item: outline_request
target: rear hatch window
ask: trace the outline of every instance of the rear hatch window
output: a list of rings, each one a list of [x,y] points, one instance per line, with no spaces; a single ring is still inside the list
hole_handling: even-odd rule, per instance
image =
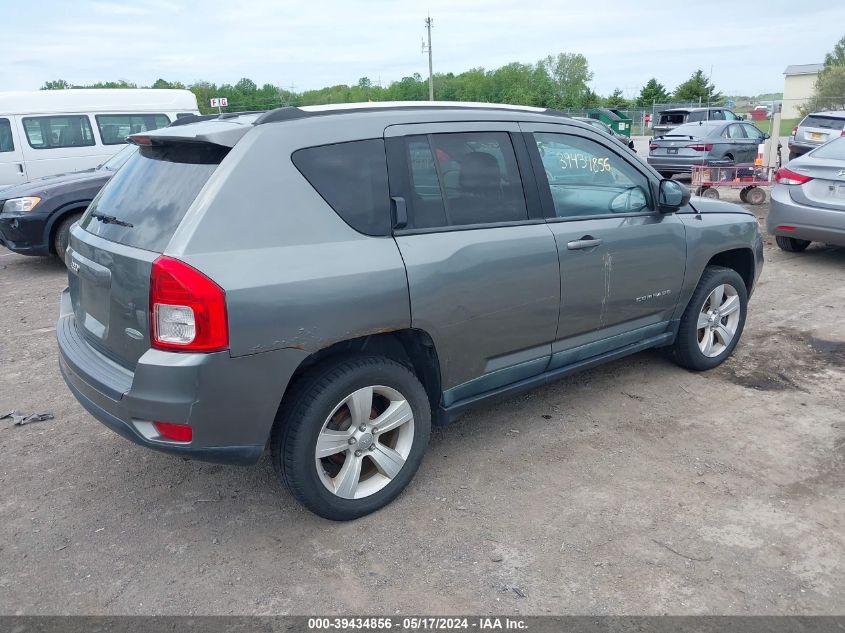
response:
[[[825,128],[841,131],[845,125],[845,119],[810,115],[812,116],[807,116],[801,124],[802,127]]]
[[[687,114],[686,112],[673,112],[671,113],[660,113],[659,125],[679,125],[685,122]]]
[[[143,146],[123,166],[94,199],[81,222],[82,229],[107,240],[150,251],[163,252],[189,207],[227,153],[230,148],[204,143],[177,143],[160,146]]]

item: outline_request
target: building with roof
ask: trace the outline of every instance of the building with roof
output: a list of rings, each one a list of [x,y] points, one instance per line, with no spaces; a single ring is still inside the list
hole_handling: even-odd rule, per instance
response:
[[[782,117],[786,119],[797,118],[801,116],[799,108],[809,101],[813,94],[816,81],[819,73],[825,65],[821,63],[810,64],[788,65],[784,72],[784,83]]]

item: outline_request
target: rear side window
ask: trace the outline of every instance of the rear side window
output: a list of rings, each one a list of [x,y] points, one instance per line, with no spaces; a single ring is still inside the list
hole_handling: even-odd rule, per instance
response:
[[[694,112],[690,112],[687,117],[686,122],[695,122],[707,120],[707,113],[703,111],[696,111]]]
[[[390,234],[390,203],[384,142],[380,138],[305,148],[292,153],[292,162],[314,188],[344,221],[359,232],[373,236]]]
[[[29,145],[35,149],[52,149],[91,146],[95,145],[92,129],[87,116],[47,116],[43,117],[29,117],[22,120]]]
[[[809,115],[799,124],[803,127],[809,127],[831,129],[839,131],[843,130],[843,126],[845,122],[842,118],[835,118]]]
[[[527,220],[527,209],[521,179],[509,134],[501,132],[472,132],[468,133],[449,133],[406,137],[405,141],[411,186],[411,216],[408,228],[431,228],[489,224]]]
[[[0,152],[10,152],[15,150],[12,136],[11,127],[9,120],[5,118],[0,118]]]
[[[165,114],[115,114],[113,115],[96,115],[96,120],[102,141],[104,145],[122,144],[126,142],[126,137],[132,134],[148,131],[168,126],[171,122]]]
[[[228,151],[228,148],[209,144],[185,143],[140,148],[123,166],[93,200],[81,223],[82,228],[107,240],[151,251],[162,252],[167,245],[186,212]]]

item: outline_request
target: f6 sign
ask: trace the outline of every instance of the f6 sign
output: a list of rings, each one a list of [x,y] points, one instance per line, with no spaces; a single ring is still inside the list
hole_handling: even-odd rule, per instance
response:
[[[211,98],[210,101],[210,107],[228,107],[228,98]]]

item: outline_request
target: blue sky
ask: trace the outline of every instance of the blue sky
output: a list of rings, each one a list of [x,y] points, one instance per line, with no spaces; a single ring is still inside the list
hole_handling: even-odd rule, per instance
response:
[[[845,3],[840,0],[696,1],[604,1],[534,0],[530,3],[495,0],[429,0],[427,4],[394,0],[299,1],[263,0],[147,1],[68,0],[0,0],[5,32],[0,40],[0,90],[37,89],[45,80],[62,78],[76,84],[119,78],[147,85],[159,77],[189,83],[199,79],[232,84],[242,77],[301,90],[339,83],[354,83],[362,75],[385,84],[416,72],[427,75],[427,60],[419,49],[427,11],[434,19],[433,43],[435,70],[459,72],[474,67],[493,68],[511,61],[532,63],[548,54],[573,51],[585,54],[594,73],[593,89],[604,95],[619,87],[630,98],[653,75],[671,90],[699,67],[713,74],[713,81],[723,93],[746,94],[783,90],[783,69],[790,64],[819,62],[845,32]]]

